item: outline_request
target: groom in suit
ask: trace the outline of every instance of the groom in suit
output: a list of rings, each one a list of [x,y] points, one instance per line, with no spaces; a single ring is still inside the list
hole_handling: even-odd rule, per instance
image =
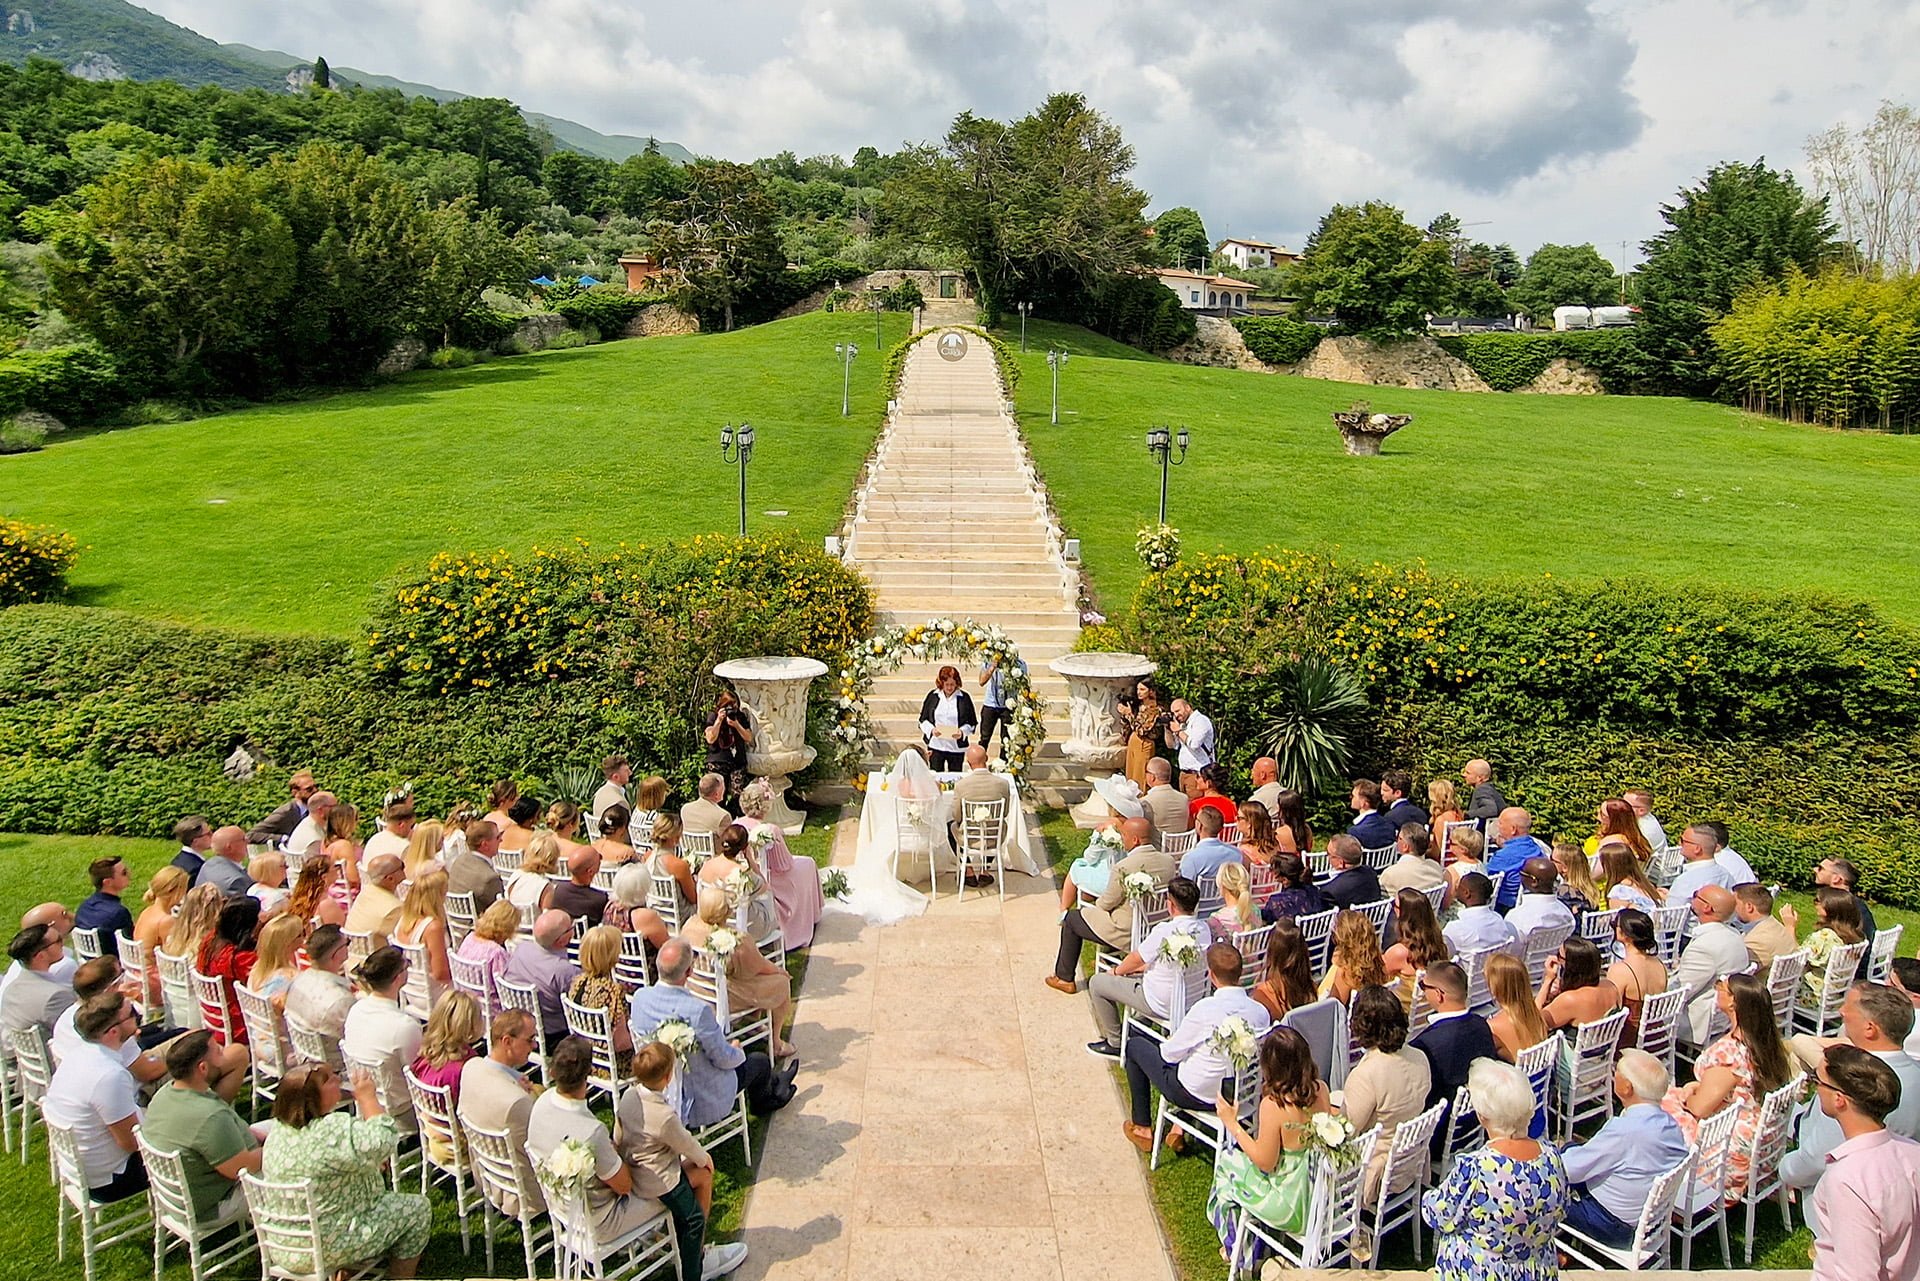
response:
[[[1499,1058],[1498,1049],[1486,1020],[1467,1007],[1468,983],[1464,969],[1451,961],[1430,964],[1421,983],[1422,992],[1435,1010],[1425,1030],[1410,1043],[1427,1059],[1430,1071],[1430,1086],[1424,1107],[1444,1099],[1451,1102],[1466,1081],[1471,1062],[1478,1058]]]

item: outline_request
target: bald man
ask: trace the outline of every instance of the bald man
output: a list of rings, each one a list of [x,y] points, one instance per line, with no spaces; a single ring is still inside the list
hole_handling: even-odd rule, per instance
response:
[[[331,792],[315,791],[307,797],[307,812],[295,827],[285,843],[285,849],[296,855],[304,855],[315,845],[324,841],[327,821],[338,800]]]
[[[1132,899],[1126,895],[1124,885],[1127,876],[1142,872],[1152,877],[1155,889],[1162,889],[1178,872],[1178,863],[1151,843],[1153,828],[1146,818],[1125,819],[1119,827],[1124,856],[1113,865],[1107,886],[1092,905],[1066,911],[1060,923],[1060,944],[1054,972],[1045,979],[1048,986],[1065,993],[1075,993],[1081,944],[1090,940],[1126,952],[1132,945]]]
[[[1679,958],[1669,988],[1685,990],[1684,1009],[1688,1040],[1695,1045],[1707,1044],[1716,1012],[1715,985],[1721,977],[1744,970],[1749,963],[1743,936],[1730,923],[1736,912],[1736,898],[1732,891],[1720,886],[1708,885],[1694,891],[1689,904],[1695,922],[1690,939]]]
[[[247,895],[254,882],[245,865],[247,860],[246,832],[238,826],[225,826],[214,833],[210,849],[195,880],[195,886],[214,884],[229,900]]]
[[[1492,780],[1492,767],[1486,760],[1477,758],[1467,762],[1462,771],[1463,780],[1470,792],[1470,799],[1466,812],[1466,817],[1484,820],[1495,820],[1508,805],[1500,790]]]
[[[568,1035],[562,1000],[580,971],[567,957],[566,949],[572,933],[573,921],[564,911],[550,909],[541,913],[535,920],[532,940],[513,949],[504,972],[507,979],[534,987],[540,1011],[541,1029],[545,1046],[550,1049]]]
[[[1192,829],[1189,798],[1174,786],[1172,764],[1164,757],[1156,756],[1147,761],[1146,772],[1149,786],[1142,798],[1143,809],[1151,822],[1156,841],[1166,835],[1186,832]]]
[[[396,892],[404,876],[404,862],[399,856],[380,855],[367,861],[362,876],[362,887],[349,912],[344,928],[349,932],[369,935],[371,950],[386,946],[401,913],[401,904]]]
[[[1251,768],[1251,780],[1255,788],[1248,799],[1263,804],[1271,817],[1276,807],[1282,789],[1278,779],[1276,758],[1262,756],[1256,759]]]

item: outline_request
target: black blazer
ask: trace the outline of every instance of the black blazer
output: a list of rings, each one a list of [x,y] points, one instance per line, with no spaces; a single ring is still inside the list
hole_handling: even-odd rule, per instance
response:
[[[1416,823],[1424,826],[1430,824],[1430,817],[1426,810],[1408,799],[1403,798],[1395,801],[1385,812],[1384,817],[1392,826],[1397,837],[1399,828],[1409,823]]]
[[[1476,1014],[1470,1012],[1433,1022],[1410,1043],[1429,1061],[1431,1084],[1425,1105],[1429,1107],[1443,1099],[1451,1103],[1457,1090],[1466,1084],[1469,1066],[1477,1058],[1499,1058],[1497,1046],[1486,1019]]]
[[[1321,896],[1328,904],[1344,909],[1351,909],[1361,904],[1376,902],[1383,897],[1378,875],[1371,867],[1361,866],[1343,871],[1318,887]]]
[[[978,718],[973,701],[969,693],[963,689],[955,693],[960,720],[961,736],[952,750],[958,751],[966,747],[970,738],[969,730],[978,729]],[[929,691],[923,702],[918,719],[922,723],[932,723],[939,698],[938,689]],[[923,731],[923,741],[931,745],[932,737]],[[943,747],[942,751],[950,750]]]

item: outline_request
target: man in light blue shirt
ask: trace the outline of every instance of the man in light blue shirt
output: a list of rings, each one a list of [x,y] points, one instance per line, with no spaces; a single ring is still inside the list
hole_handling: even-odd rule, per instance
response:
[[[1225,864],[1243,861],[1240,849],[1221,840],[1220,835],[1224,825],[1220,810],[1210,807],[1200,809],[1194,819],[1197,841],[1182,858],[1179,868],[1179,875],[1196,880],[1202,876],[1214,876]]]
[[[1566,1226],[1606,1244],[1620,1248],[1630,1245],[1655,1180],[1686,1156],[1689,1144],[1676,1122],[1659,1105],[1671,1081],[1665,1067],[1652,1055],[1636,1048],[1623,1051],[1615,1071],[1614,1090],[1622,1108],[1587,1142],[1566,1149],[1562,1158],[1572,1193],[1566,1212]]]
[[[1693,894],[1710,884],[1730,891],[1738,887],[1734,875],[1715,858],[1719,848],[1717,837],[1711,828],[1704,824],[1693,824],[1684,829],[1680,842],[1680,849],[1683,861],[1682,868],[1668,889],[1667,902],[1672,904],[1690,901]]]
[[[698,1042],[682,1066],[681,1119],[691,1130],[714,1124],[727,1116],[738,1093],[745,1091],[750,1110],[759,1115],[783,1108],[793,1098],[797,1060],[790,1061],[784,1069],[776,1070],[766,1053],[747,1053],[723,1035],[711,1006],[685,987],[694,962],[693,950],[686,942],[674,937],[662,945],[657,955],[658,983],[635,990],[630,1003],[629,1023],[635,1047],[654,1040],[653,1032],[663,1023],[678,1019],[693,1029]]]

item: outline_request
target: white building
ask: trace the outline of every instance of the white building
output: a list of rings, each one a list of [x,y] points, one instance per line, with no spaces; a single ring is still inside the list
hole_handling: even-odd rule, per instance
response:
[[[1219,242],[1214,251],[1229,260],[1236,269],[1265,268],[1287,265],[1300,260],[1298,255],[1280,245],[1258,240],[1229,238]]]
[[[1178,295],[1183,306],[1189,310],[1245,309],[1258,286],[1232,277],[1201,274],[1177,268],[1157,268],[1154,273],[1162,283]]]

